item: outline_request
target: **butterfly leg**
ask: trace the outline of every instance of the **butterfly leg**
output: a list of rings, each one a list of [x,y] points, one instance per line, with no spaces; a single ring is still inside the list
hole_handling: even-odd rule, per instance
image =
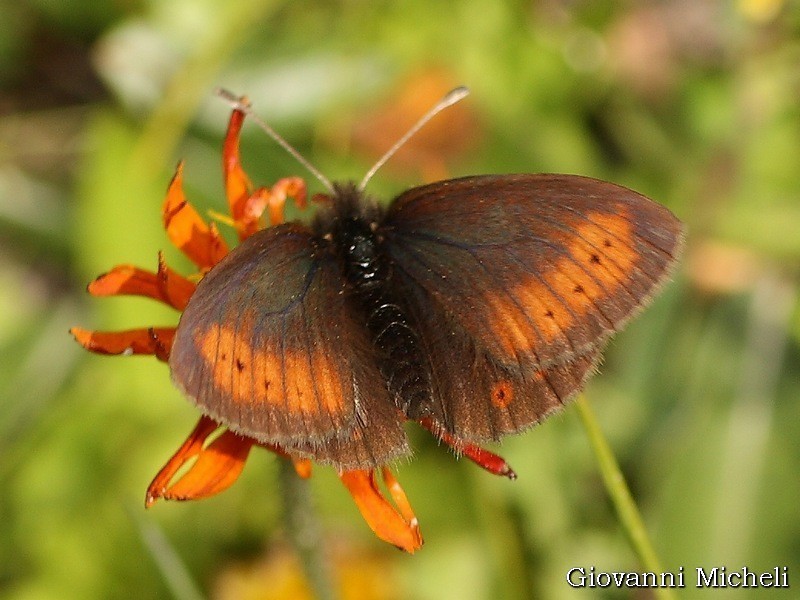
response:
[[[458,455],[464,456],[492,474],[504,476],[512,480],[517,478],[516,473],[502,457],[476,445],[462,440],[446,432],[429,418],[423,418],[419,422],[422,426],[447,445]]]

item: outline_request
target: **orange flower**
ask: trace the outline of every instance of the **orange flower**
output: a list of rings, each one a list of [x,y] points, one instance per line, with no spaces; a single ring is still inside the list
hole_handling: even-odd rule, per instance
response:
[[[157,499],[186,500],[205,498],[225,490],[237,480],[253,446],[260,446],[292,461],[299,476],[306,478],[312,474],[310,460],[292,456],[277,445],[265,444],[237,434],[207,416],[202,416],[188,438],[156,476],[147,490],[145,504],[150,507]],[[267,212],[272,225],[283,222],[283,207],[287,198],[293,198],[300,208],[305,206],[306,188],[303,180],[296,177],[282,179],[270,188],[254,189],[239,160],[239,136],[246,113],[236,109],[232,112],[223,148],[223,174],[232,223],[241,241],[262,228],[262,213]],[[417,521],[402,489],[388,468],[383,467],[382,475],[394,504],[390,503],[379,491],[374,470],[353,470],[339,473],[340,478],[352,496],[363,517],[378,537],[412,553],[423,545]],[[228,246],[213,222],[209,225],[187,201],[182,188],[183,164],[179,164],[168,189],[162,212],[164,225],[169,238],[197,267],[200,278],[228,253]],[[159,253],[157,271],[153,272],[129,265],[119,265],[89,284],[88,292],[95,296],[134,295],[150,297],[182,312],[195,290],[197,277],[187,278],[169,268]],[[168,361],[176,327],[152,327],[114,332],[90,331],[75,327],[70,332],[83,347],[93,352],[112,355],[149,354],[163,361]],[[177,472],[191,459],[196,459],[189,469],[175,480]]]

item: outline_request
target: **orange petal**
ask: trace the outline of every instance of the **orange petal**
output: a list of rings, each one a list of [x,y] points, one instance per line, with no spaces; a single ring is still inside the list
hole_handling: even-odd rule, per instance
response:
[[[241,240],[245,239],[257,231],[261,228],[261,223],[260,219],[266,206],[270,204],[270,190],[264,187],[260,187],[254,191],[252,195],[246,196],[240,204],[241,209],[235,223]]]
[[[228,252],[227,245],[220,235],[213,224],[209,227],[196,211],[186,200],[182,186],[182,176],[183,164],[179,163],[175,174],[169,186],[167,194],[162,211],[163,222],[169,238],[184,254],[202,270],[207,270],[221,260]]]
[[[294,198],[297,205],[300,209],[304,209],[306,205],[306,200],[307,192],[305,183],[303,179],[299,177],[282,178],[273,185],[266,196],[266,204],[269,208],[270,221],[273,226],[284,222],[284,207],[286,200],[290,197]],[[258,210],[258,206],[248,207],[252,211]],[[261,207],[258,213],[260,217],[260,213],[265,209]]]
[[[405,521],[418,530],[418,522],[411,506],[404,491],[397,480],[391,472],[388,467],[383,467],[382,472],[383,478],[389,492],[393,500],[395,505]]]
[[[259,188],[245,201],[242,215],[236,224],[250,236],[258,230],[258,222],[265,210],[269,207],[269,215],[270,225],[278,225],[284,222],[283,209],[287,198],[294,198],[298,208],[306,208],[306,182],[299,177],[285,177],[270,188]]]
[[[255,444],[255,440],[237,435],[227,430],[205,448],[204,445],[208,437],[219,428],[219,424],[207,416],[203,416],[185,442],[155,477],[147,490],[145,505],[148,507],[161,497],[170,500],[190,500],[206,498],[223,491],[232,485],[242,472],[251,447]],[[177,472],[190,460],[197,456],[196,462],[174,484],[169,485]]]
[[[166,499],[175,500],[190,500],[206,498],[212,496],[225,490],[237,480],[243,469],[254,440],[239,436],[230,431],[225,431],[206,448],[201,451],[196,462],[187,473],[161,495]]]
[[[139,295],[162,300],[156,274],[131,265],[117,265],[108,272],[99,276],[87,286],[87,291],[94,296],[103,297],[117,295]]]
[[[220,426],[208,416],[202,416],[192,432],[179,449],[159,472],[153,480],[147,490],[145,503],[147,507],[151,506],[157,499],[163,497],[171,480],[183,464],[201,452],[204,443],[207,437]]]
[[[240,162],[239,139],[241,130],[245,115],[242,111],[233,109],[229,122],[223,146],[223,172],[226,195],[229,205],[232,217],[236,222],[240,221],[244,212],[244,205],[250,195],[252,184],[243,169]]]
[[[158,277],[160,286],[166,303],[180,311],[185,309],[196,288],[196,284],[167,266],[164,258],[163,253],[159,252],[158,259]]]
[[[284,458],[292,461],[297,475],[303,479],[307,479],[311,477],[312,473],[312,465],[310,459],[298,458],[294,457],[284,450],[281,446],[264,442],[258,442],[258,445],[270,451],[275,453]]]
[[[284,205],[288,197],[294,198],[298,208],[302,209],[306,207],[307,190],[304,180],[299,177],[282,178],[271,188],[259,188],[245,201],[244,209],[239,222],[253,233],[257,228],[258,222],[265,209],[269,208],[270,224],[277,225],[284,222]]]
[[[384,476],[392,496],[398,504],[399,510],[392,506],[380,493],[373,470],[357,470],[347,471],[339,474],[340,479],[348,489],[364,519],[378,537],[410,553],[414,552],[422,546],[423,542],[417,521],[402,489],[388,470],[384,468]]]
[[[168,360],[176,328],[156,328],[138,329],[114,332],[106,332],[85,330],[78,327],[74,327],[69,331],[81,345],[88,350],[99,354],[116,355],[124,355],[145,354],[154,355],[162,361]]]
[[[244,112],[234,109],[231,114],[223,146],[223,170],[226,194],[231,214],[236,226],[240,239],[246,239],[260,228],[260,218],[266,208],[269,207],[271,225],[283,223],[283,208],[287,197],[294,197],[300,209],[305,207],[306,191],[305,182],[299,177],[286,178],[278,181],[271,189],[262,187],[254,191],[251,181],[241,165],[240,152],[240,134],[245,116]],[[240,98],[241,103],[248,104],[247,98]]]
[[[260,220],[264,211],[269,208],[270,225],[276,225],[284,222],[284,206],[288,197],[294,198],[298,207],[304,209],[306,205],[306,188],[304,180],[298,177],[282,178],[271,188],[260,187],[243,201],[241,213],[234,220],[241,239],[245,239],[260,229]]]
[[[159,269],[156,274],[131,265],[118,265],[89,284],[87,289],[90,294],[100,297],[119,295],[134,295],[152,298],[165,303],[179,310],[183,310],[196,287],[194,283],[171,269],[164,262],[163,255],[159,252]]]

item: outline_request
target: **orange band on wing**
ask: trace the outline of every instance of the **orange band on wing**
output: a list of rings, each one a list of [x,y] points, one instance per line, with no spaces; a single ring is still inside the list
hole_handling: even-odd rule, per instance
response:
[[[633,237],[632,224],[623,208],[617,207],[617,214],[595,213],[588,215],[587,219],[592,222],[585,222],[576,228],[578,240],[575,244],[569,247],[569,251],[576,259],[584,264],[596,264],[599,259],[607,270],[611,272],[617,279],[602,282],[610,287],[622,280],[630,279],[632,270],[639,257]],[[599,279],[603,280],[603,274],[599,269],[595,276]]]
[[[592,213],[587,216],[587,221],[575,227],[575,241],[564,248],[565,254],[547,269],[523,278],[505,294],[492,294],[484,299],[492,314],[490,326],[509,355],[531,350],[539,340],[548,344],[577,324],[576,320],[597,308],[596,301],[616,294],[623,281],[629,280],[638,258],[635,248],[631,223],[622,215]]]
[[[262,348],[254,349],[239,337],[233,327],[223,325],[211,327],[195,340],[202,357],[210,367],[214,384],[219,391],[230,396],[233,402],[244,404],[256,403],[273,405],[295,413],[340,413],[344,408],[342,393],[330,393],[335,390],[326,381],[331,377],[337,377],[338,369],[334,359],[310,348],[302,350],[284,348],[281,354]],[[249,330],[248,325],[244,324],[240,329]],[[317,388],[323,393],[314,393]]]

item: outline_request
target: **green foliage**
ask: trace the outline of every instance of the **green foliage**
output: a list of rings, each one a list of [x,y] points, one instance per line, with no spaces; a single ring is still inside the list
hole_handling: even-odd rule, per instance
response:
[[[191,430],[197,414],[170,385],[166,366],[145,358],[106,358],[87,355],[65,333],[74,324],[109,330],[176,323],[177,313],[138,298],[88,299],[82,291],[87,281],[118,263],[155,268],[157,250],[164,249],[171,264],[185,267],[163,233],[158,212],[176,160],[186,158],[186,191],[201,210],[225,208],[218,164],[228,109],[211,94],[218,84],[249,95],[258,111],[332,179],[359,178],[371,161],[349,135],[350,127],[397,93],[398,86],[434,69],[470,87],[476,142],[446,162],[452,175],[480,172],[548,171],[582,173],[628,185],[669,206],[690,228],[685,257],[666,293],[613,341],[587,395],[624,473],[665,569],[725,566],[761,569],[800,564],[800,424],[800,267],[800,104],[797,93],[800,15],[791,2],[686,3],[360,2],[195,1],[96,3],[23,2],[10,9],[0,34],[0,77],[4,112],[0,125],[0,484],[0,596],[12,598],[192,597],[224,593],[223,576],[233,565],[276,555],[285,542],[274,457],[255,451],[239,483],[207,501],[142,508],[145,485]],[[609,571],[642,569],[623,535],[574,407],[534,430],[504,442],[501,451],[521,477],[511,484],[455,459],[425,436],[413,434],[417,456],[397,474],[419,516],[427,544],[413,559],[382,546],[365,527],[345,490],[329,469],[318,468],[310,485],[332,548],[357,547],[365,566],[379,556],[383,575],[398,586],[396,598],[578,598],[563,578],[572,565]],[[254,128],[244,129],[243,161],[258,184],[305,172]],[[387,195],[421,181],[421,167],[383,170],[370,187]]]

